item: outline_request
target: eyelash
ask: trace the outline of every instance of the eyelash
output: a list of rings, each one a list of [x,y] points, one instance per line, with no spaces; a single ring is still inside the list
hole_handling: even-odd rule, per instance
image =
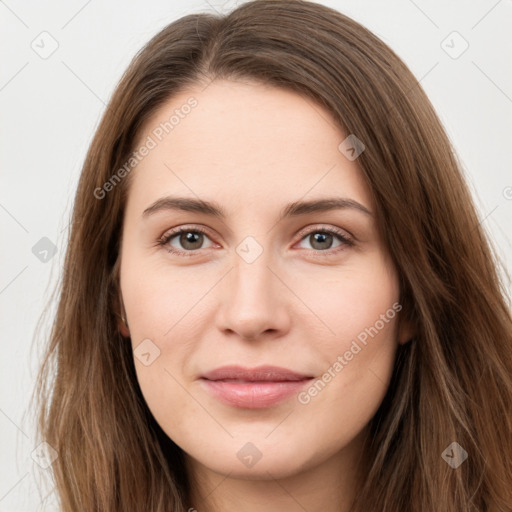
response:
[[[348,247],[351,247],[355,245],[352,239],[347,236],[344,232],[335,228],[322,228],[313,229],[301,235],[300,241],[312,234],[317,233],[328,234],[333,235],[339,239],[342,243],[340,246],[334,249],[329,249],[324,251],[312,249],[309,250],[315,253],[319,253],[323,256],[331,256]],[[158,241],[158,246],[164,247],[175,237],[183,233],[201,233],[207,236],[209,235],[204,229],[198,228],[182,227],[174,231],[164,234]],[[166,250],[170,253],[180,256],[189,257],[196,256],[199,249],[188,251],[184,251],[173,248],[166,247]]]

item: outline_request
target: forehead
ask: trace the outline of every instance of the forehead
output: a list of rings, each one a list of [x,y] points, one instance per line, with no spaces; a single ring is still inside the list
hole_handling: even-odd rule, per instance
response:
[[[223,80],[211,82],[207,87],[192,87],[175,95],[162,105],[141,129],[135,147],[151,146],[132,171],[132,181],[129,201],[148,202],[165,193],[177,193],[204,198],[214,198],[220,203],[228,201],[237,209],[254,202],[266,207],[274,201],[280,202],[293,201],[308,195],[337,194],[351,197],[371,207],[369,192],[357,163],[346,158],[339,146],[346,137],[328,111],[311,100],[291,91],[262,84]]]

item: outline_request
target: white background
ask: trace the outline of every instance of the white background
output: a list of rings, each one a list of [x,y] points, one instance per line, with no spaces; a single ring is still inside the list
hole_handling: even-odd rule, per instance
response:
[[[43,332],[34,342],[36,322],[58,277],[64,254],[66,230],[79,173],[94,130],[120,76],[138,49],[163,27],[188,12],[231,10],[236,1],[201,1],[101,2],[97,0],[50,1],[46,2],[0,0],[0,31],[2,64],[0,71],[1,134],[0,143],[1,166],[0,215],[2,257],[0,269],[1,356],[0,363],[0,512],[52,510],[51,499],[43,501],[35,485],[43,470],[30,458],[35,445],[28,400],[33,388]],[[337,9],[368,27],[403,58],[430,97],[461,159],[476,200],[482,225],[487,229],[510,273],[512,269],[512,36],[512,2],[508,0],[414,0],[333,0],[319,2]],[[455,30],[470,44],[467,50],[456,59],[447,54],[441,43]],[[32,247],[45,236],[58,246],[56,255],[44,264],[33,254]],[[32,49],[46,37],[45,48],[50,48],[50,36],[39,36],[45,30],[59,43],[56,51],[44,60]],[[451,36],[446,42],[457,50],[461,42]]]

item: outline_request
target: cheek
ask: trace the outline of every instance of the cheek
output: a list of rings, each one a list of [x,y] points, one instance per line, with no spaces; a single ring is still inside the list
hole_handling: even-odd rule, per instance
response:
[[[121,274],[121,288],[129,325],[137,380],[147,405],[158,423],[165,426],[167,433],[179,429],[185,415],[196,416],[200,414],[188,391],[184,389],[185,382],[184,373],[195,349],[194,340],[200,339],[201,318],[205,318],[204,304],[201,300],[215,282],[210,270],[199,276],[197,270],[172,269],[170,266],[154,265],[141,259],[132,262],[128,256],[123,262]],[[172,413],[176,410],[180,411],[177,416]]]
[[[187,320],[187,314],[205,295],[214,282],[211,275],[206,272],[186,270],[173,268],[169,265],[156,264],[149,262],[135,262],[131,266],[129,258],[121,273],[121,287],[125,306],[130,323],[130,331],[133,339],[138,339],[142,337],[154,337],[159,339],[165,337],[182,319]]]
[[[348,350],[352,341],[358,339],[364,344],[365,340],[374,339],[395,341],[396,316],[401,308],[398,303],[399,297],[398,281],[393,269],[388,263],[376,253],[375,257],[362,259],[333,272],[321,274],[317,272],[313,279],[304,277],[297,291],[314,314],[309,316],[317,325],[316,329],[321,329],[328,335],[323,337],[322,347],[329,353]]]
[[[321,326],[321,342],[315,347],[317,359],[322,362],[320,375],[311,387],[306,389],[299,402],[307,405],[320,417],[327,413],[345,422],[346,412],[351,415],[352,426],[362,427],[370,418],[378,407],[387,389],[392,372],[397,345],[397,317],[400,311],[398,282],[392,266],[380,256],[367,261],[359,260],[358,265],[343,268],[337,275],[336,279],[317,279],[314,287],[309,279],[302,289],[308,305],[317,317],[311,319],[311,332],[315,323]]]

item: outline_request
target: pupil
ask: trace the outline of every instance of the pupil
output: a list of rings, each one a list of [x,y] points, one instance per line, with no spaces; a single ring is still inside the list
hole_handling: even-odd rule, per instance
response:
[[[191,249],[195,249],[197,248],[193,246],[189,248],[188,244],[192,244],[196,243],[196,245],[199,238],[203,234],[199,233],[191,232],[187,232],[182,235],[182,236],[180,241],[183,247]]]
[[[331,244],[327,244],[328,246],[329,247],[322,246],[322,243],[325,243],[327,237],[332,238],[332,235],[324,233],[315,233],[313,236],[312,234],[314,242],[312,243],[312,247],[322,249],[329,248]],[[319,243],[321,247],[315,247],[315,243],[316,244]]]
[[[325,249],[326,247],[322,245],[328,240],[332,242],[332,235],[324,233],[316,233],[312,235],[313,239],[312,245],[314,248]],[[188,247],[187,244],[192,244],[196,243],[202,235],[201,233],[188,232],[181,236],[182,240],[181,241],[183,247],[187,247],[193,249],[196,247]],[[320,244],[320,247],[315,247],[316,244]],[[331,244],[327,244],[329,249]]]

